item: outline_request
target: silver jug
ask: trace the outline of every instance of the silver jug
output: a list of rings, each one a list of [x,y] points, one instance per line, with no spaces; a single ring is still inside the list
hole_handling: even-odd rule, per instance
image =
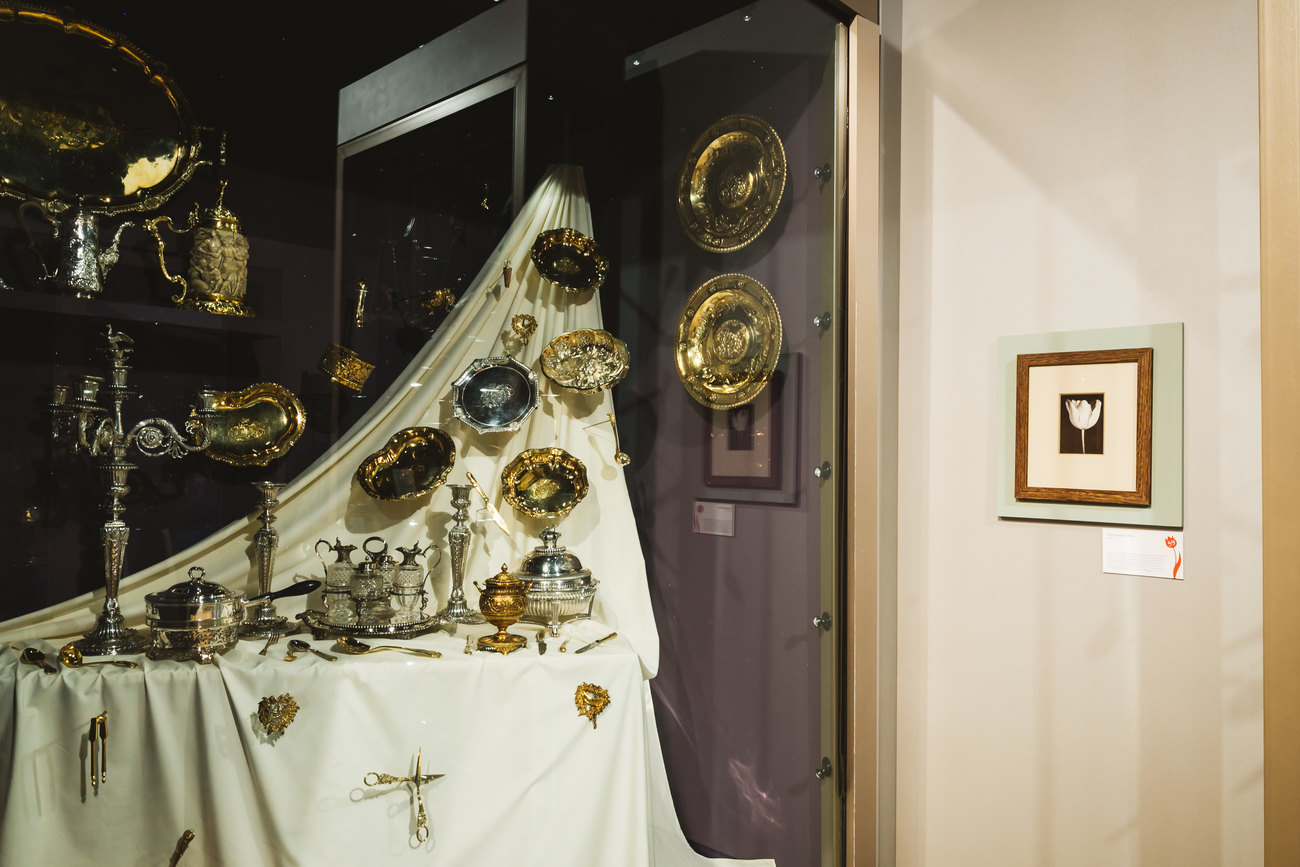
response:
[[[101,249],[99,235],[99,214],[86,210],[78,204],[56,217],[43,203],[28,199],[18,206],[18,219],[41,268],[40,283],[60,294],[71,294],[79,298],[94,298],[99,296],[108,273],[118,260],[120,238],[125,229],[134,225],[132,221],[123,221],[118,227],[109,246]],[[40,252],[25,218],[28,209],[34,210],[53,227],[53,236],[57,246],[58,262],[51,272]]]

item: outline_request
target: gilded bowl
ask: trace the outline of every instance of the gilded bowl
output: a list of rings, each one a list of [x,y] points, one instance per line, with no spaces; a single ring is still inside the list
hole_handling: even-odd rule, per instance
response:
[[[610,264],[593,239],[571,228],[559,228],[538,233],[530,252],[530,257],[537,269],[546,280],[571,291],[578,292],[597,289],[603,284]]]
[[[626,344],[605,330],[582,329],[565,333],[553,339],[543,351],[540,358],[543,373],[560,387],[577,392],[594,393],[611,388],[626,376],[630,365],[630,357]]]
[[[588,480],[584,464],[562,448],[528,449],[514,458],[501,474],[503,498],[520,513],[534,518],[557,519],[566,516],[588,493]]]
[[[379,500],[401,500],[414,498],[430,493],[444,483],[455,463],[456,453],[455,443],[447,433],[432,427],[411,427],[399,431],[390,438],[383,448],[367,457],[358,468],[355,476],[363,490],[370,496]]]
[[[306,421],[305,410],[298,398],[285,387],[274,383],[257,383],[239,391],[220,392],[215,395],[215,417],[208,422],[210,444],[204,453],[210,458],[237,466],[264,466],[287,453],[302,435]]]

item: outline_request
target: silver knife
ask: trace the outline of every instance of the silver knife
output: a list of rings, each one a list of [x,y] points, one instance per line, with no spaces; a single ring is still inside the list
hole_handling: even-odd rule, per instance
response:
[[[595,647],[616,637],[619,633],[615,632],[587,644],[582,647],[577,649],[574,653],[582,653]]]

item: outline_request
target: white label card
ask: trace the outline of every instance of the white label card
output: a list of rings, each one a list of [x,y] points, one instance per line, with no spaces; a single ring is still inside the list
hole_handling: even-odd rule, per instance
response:
[[[1151,530],[1123,528],[1104,528],[1102,532],[1102,571],[1106,573],[1175,579],[1181,580],[1185,577],[1183,558],[1183,533],[1179,531]]]
[[[692,527],[693,533],[731,537],[735,536],[735,504],[730,504],[700,501],[695,501],[693,506]]]

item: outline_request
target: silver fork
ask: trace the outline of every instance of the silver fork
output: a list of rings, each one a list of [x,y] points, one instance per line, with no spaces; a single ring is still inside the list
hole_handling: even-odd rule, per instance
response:
[[[274,634],[268,637],[263,647],[259,652],[259,655],[266,656],[269,649],[272,645],[278,642],[280,636],[278,634]]]

